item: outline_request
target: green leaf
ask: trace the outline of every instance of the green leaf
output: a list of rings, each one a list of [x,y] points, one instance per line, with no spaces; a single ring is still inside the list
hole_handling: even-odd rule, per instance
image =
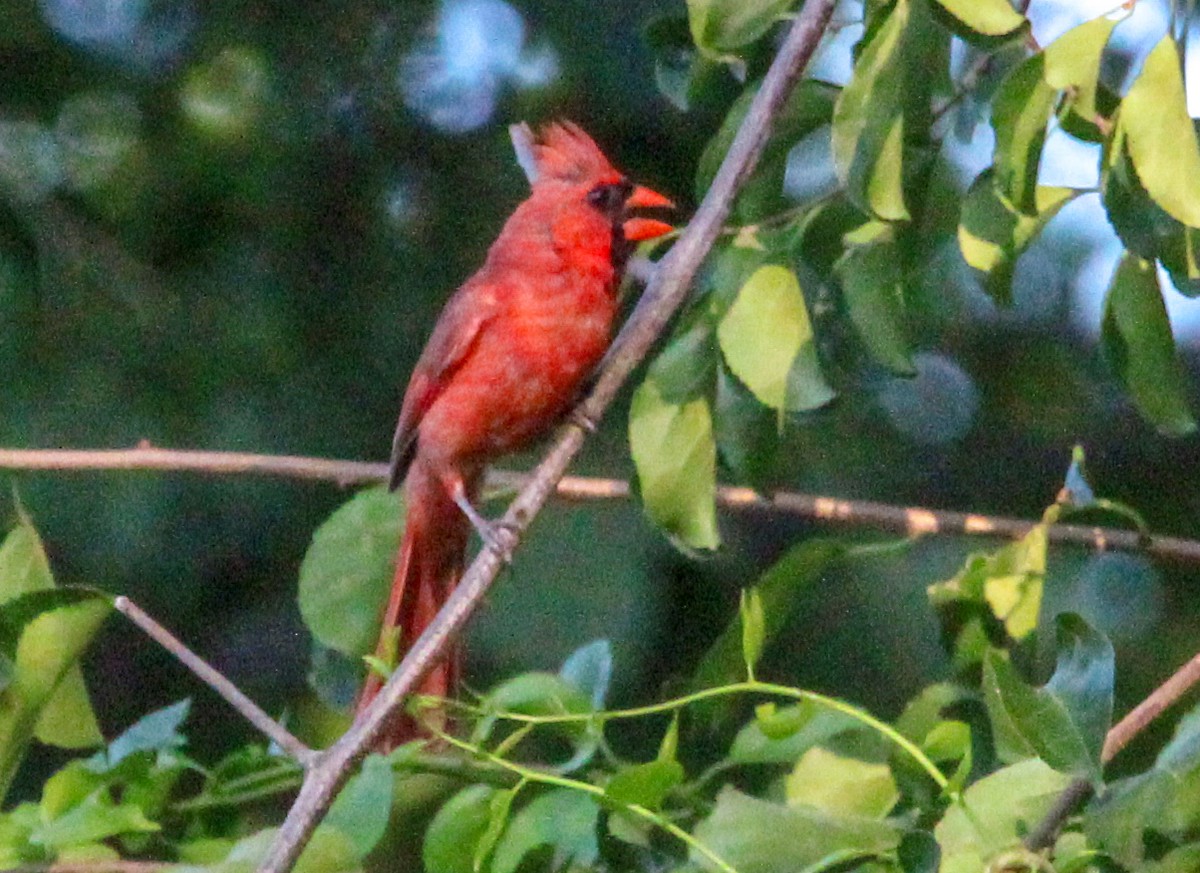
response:
[[[637,471],[640,492],[645,509],[657,525],[686,547],[697,549],[716,549],[720,542],[716,524],[715,489],[716,450],[710,410],[706,400],[698,399],[682,404],[668,403],[656,382],[648,378],[635,392],[630,410],[629,433],[631,452]]]
[[[881,365],[900,375],[916,375],[905,327],[905,307],[900,254],[892,239],[888,226],[872,222],[868,227],[870,232],[863,237],[861,229],[833,268],[841,285],[849,317],[870,353]]]
[[[747,675],[753,677],[755,667],[761,657],[765,640],[765,621],[760,593],[755,588],[743,589],[740,596],[739,611],[742,628],[742,653]]]
[[[387,758],[378,754],[366,757],[359,772],[352,777],[336,798],[325,819],[325,824],[337,829],[347,836],[360,858],[365,858],[378,843],[386,831],[391,811],[394,782],[393,768]]]
[[[490,873],[512,873],[528,853],[541,846],[553,846],[557,863],[569,866],[570,862],[585,867],[595,862],[599,854],[597,831],[600,808],[592,796],[573,789],[557,788],[541,793],[512,816],[508,826],[496,846]]]
[[[1046,521],[1030,530],[1022,539],[1001,548],[990,554],[974,553],[968,557],[962,569],[952,578],[929,586],[927,590],[932,605],[943,614],[947,637],[956,638],[953,653],[957,667],[964,668],[977,663],[983,654],[987,629],[998,622],[1007,636],[1017,642],[1036,630],[1044,586],[1047,540]]]
[[[697,50],[692,40],[688,19],[685,15],[666,14],[651,19],[642,32],[654,64],[654,78],[659,91],[678,110],[686,112],[699,100],[718,78],[725,78],[725,66]]]
[[[802,602],[802,594],[811,585],[820,580],[830,564],[844,556],[844,547],[832,541],[813,539],[794,547],[760,577],[754,586],[761,600],[764,620],[764,645],[768,646],[781,631]],[[705,654],[691,680],[694,687],[705,688],[738,681],[743,678],[744,664],[742,657],[742,624],[740,616],[735,616]]]
[[[559,675],[538,671],[518,675],[502,682],[483,698],[480,705],[486,712],[510,712],[534,715],[582,714],[593,711],[590,695],[586,694],[572,682]]]
[[[1189,407],[1185,374],[1176,353],[1174,341],[1154,265],[1128,252],[1118,266],[1108,293],[1102,325],[1102,340],[1106,358],[1141,413],[1164,433],[1175,436],[1186,435],[1196,430],[1196,421]]]
[[[1190,227],[1200,227],[1200,150],[1192,120],[1188,114],[1179,56],[1173,39],[1168,35],[1163,38],[1145,59],[1141,71],[1122,101],[1117,118],[1118,135],[1123,134],[1128,152],[1139,177],[1150,197],[1175,219]]]
[[[475,873],[473,846],[478,846],[491,820],[491,800],[498,792],[489,785],[469,785],[448,800],[438,811],[427,828],[423,842],[422,857],[426,873]]]
[[[770,705],[766,708],[760,707],[755,720],[745,725],[737,734],[726,757],[732,764],[776,764],[793,763],[809,750],[842,734],[863,729],[862,723],[848,714],[822,707],[811,701],[804,701],[799,704],[777,709]]]
[[[834,108],[832,130],[832,149],[836,171],[852,202],[861,209],[885,221],[901,221],[909,218],[902,190],[902,151],[904,131],[904,88],[908,75],[905,65],[905,34],[910,22],[911,10],[909,0],[897,0],[885,19],[866,35],[851,80],[841,91]]]
[[[960,26],[954,30],[961,35],[977,35],[991,39],[1011,37],[1026,27],[1028,22],[1024,16],[1018,12],[1005,0],[936,0],[936,5],[946,12],[951,19]]]
[[[143,751],[154,752],[168,751],[180,748],[186,744],[186,738],[179,730],[189,713],[191,704],[190,699],[185,699],[143,716],[109,744],[108,749],[93,758],[93,769],[100,773],[112,769],[129,756]]]
[[[355,658],[374,650],[379,633],[381,604],[385,602],[391,581],[391,574],[402,528],[400,498],[382,486],[362,490],[332,513],[315,532],[300,568],[299,579],[299,606],[302,618],[313,636],[326,646]]]
[[[767,265],[757,269],[739,290],[737,297],[720,322],[717,333],[726,364],[763,404],[778,411],[807,411],[827,404],[835,396],[821,373],[813,332],[798,279],[787,267]]]
[[[988,294],[1000,305],[1012,305],[1012,278],[1018,258],[1059,210],[1081,193],[1073,189],[1042,186],[1037,187],[1034,194],[1035,215],[1028,215],[1014,209],[996,189],[993,169],[981,173],[972,185],[963,204],[958,232],[959,247],[967,263],[978,272]]]
[[[600,639],[579,647],[565,660],[559,671],[559,676],[572,685],[591,700],[593,708],[598,710],[603,708],[611,682],[613,663],[612,643],[606,639]]]
[[[722,365],[718,373],[714,410],[714,425],[716,445],[722,462],[738,480],[765,491],[775,484],[772,477],[780,443],[780,432],[777,413],[762,405],[746,387]]]
[[[1159,255],[1162,265],[1167,271],[1175,288],[1186,296],[1193,297],[1200,296],[1200,230],[1176,224],[1178,231],[1159,240]]]
[[[719,356],[715,336],[715,326],[705,312],[689,325],[680,328],[653,360],[647,375],[658,387],[664,400],[673,404],[681,404],[712,394]]]
[[[890,823],[860,816],[830,813],[807,806],[786,806],[768,802],[726,787],[718,794],[713,811],[695,827],[694,835],[697,839],[740,873],[777,873],[802,870],[832,856],[843,862],[859,858],[879,857],[895,850],[900,842],[900,830]],[[693,864],[710,869],[694,848],[689,857]]]
[[[674,760],[656,760],[621,768],[609,781],[605,787],[605,796],[617,803],[627,805],[638,805],[653,811],[660,809],[664,800],[670,791],[682,783],[685,773],[681,764]]]
[[[1045,79],[1045,55],[1039,53],[1022,62],[1007,75],[993,101],[992,119],[996,137],[994,152],[995,184],[998,190],[1014,208],[1028,215],[1038,215],[1037,186],[1041,154],[1050,117],[1058,93]]]
[[[357,873],[363,868],[348,837],[336,829],[322,826],[317,828],[294,868],[294,873]],[[206,873],[251,873],[260,866],[278,834],[278,828],[265,828],[237,841],[221,863],[209,864],[203,868]]]
[[[796,0],[687,0],[690,27],[695,44],[702,49],[717,54],[732,52],[760,38],[793,4]]]
[[[114,804],[106,787],[92,793],[82,802],[60,816],[35,829],[30,835],[29,840],[32,844],[44,847],[49,852],[54,853],[67,846],[91,843],[120,834],[152,833],[160,830],[160,826],[146,818],[140,807],[128,803]]]
[[[1000,653],[992,651],[984,662],[983,690],[997,737],[998,752],[1009,758],[1027,749],[1058,770],[1087,778],[1098,784],[1101,779],[1101,751],[1111,720],[1113,702],[1114,656],[1111,645],[1103,635],[1091,628],[1077,616],[1066,614],[1058,618],[1058,656],[1056,669],[1049,682],[1040,689],[1031,688],[1021,680],[1012,666]]]
[[[484,716],[476,725],[472,735],[472,742],[480,743],[490,735],[496,724],[499,713],[508,712],[535,715],[587,714],[594,711],[591,699],[573,683],[556,674],[537,671],[518,675],[497,685],[480,703]],[[586,734],[587,727],[580,723],[564,723],[554,728],[572,738]]]
[[[78,661],[111,609],[107,595],[89,588],[55,588],[41,540],[30,522],[24,518],[0,545],[0,649],[7,661],[8,682],[0,693],[0,794],[2,798],[38,727],[44,741],[94,745],[102,740],[79,672]],[[52,716],[43,724],[41,717],[53,700]],[[63,719],[74,721],[63,727]]]
[[[973,764],[973,745],[970,725],[959,721],[941,721],[926,735],[921,745],[922,750],[934,763],[958,762],[955,772],[951,778],[948,793],[960,791],[970,775]]]
[[[873,763],[843,756],[818,746],[809,749],[797,762],[785,780],[785,792],[788,805],[804,804],[830,813],[851,815],[882,819],[889,813],[899,799],[900,794],[889,767],[883,763]]]
[[[25,651],[55,645],[54,634],[73,634],[66,613],[51,617],[59,608],[91,602],[83,611],[104,610],[108,595],[90,588],[56,588],[40,537],[30,521],[23,518],[0,545],[0,650],[8,661],[16,656],[18,644],[30,632]],[[36,704],[36,721],[34,735],[39,741],[68,748],[90,748],[103,741],[78,664],[70,664],[62,676],[55,677],[55,689],[43,699],[41,686],[30,704]],[[18,679],[16,672],[9,672],[8,683]],[[28,683],[33,677],[26,674],[23,678],[29,692]],[[12,665],[10,671],[18,671],[18,665]],[[94,629],[85,631],[89,638]]]
[[[978,873],[986,868],[1000,853],[1020,847],[1022,837],[1038,824],[1071,781],[1071,777],[1054,770],[1038,759],[1030,759],[999,770],[968,787],[959,802],[951,806],[933,831],[941,850],[940,873]]]
[[[1151,830],[1157,843],[1163,836],[1180,842],[1193,836],[1200,825],[1200,705],[1196,705],[1179,721],[1172,738],[1160,751],[1151,770],[1109,784],[1105,792],[1085,808],[1084,815],[1084,830],[1090,842],[1130,869],[1141,869],[1147,853],[1146,833]]]
[[[1100,83],[1099,79],[1103,53],[1114,28],[1120,19],[1116,17],[1101,16],[1074,27],[1045,48],[1045,77],[1048,84],[1060,91],[1066,91],[1066,108],[1086,124],[1093,125],[1100,110],[1098,104]]]

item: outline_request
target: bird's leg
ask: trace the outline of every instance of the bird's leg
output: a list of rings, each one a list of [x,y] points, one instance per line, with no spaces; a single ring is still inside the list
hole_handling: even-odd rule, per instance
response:
[[[516,532],[512,524],[503,520],[489,521],[472,505],[461,477],[454,477],[447,484],[447,490],[452,499],[470,522],[485,544],[497,553],[505,563],[510,563],[516,543]]]

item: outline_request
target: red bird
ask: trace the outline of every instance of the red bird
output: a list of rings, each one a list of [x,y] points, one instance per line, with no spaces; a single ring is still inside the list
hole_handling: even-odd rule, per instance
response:
[[[617,286],[635,242],[658,237],[673,229],[667,223],[631,214],[634,209],[673,206],[665,196],[632,183],[613,167],[591,138],[573,123],[549,124],[536,138],[525,124],[512,129],[520,163],[531,180],[532,192],[507,221],[482,266],[448,301],[408,383],[394,439],[390,471],[390,488],[406,483],[407,522],[397,559],[392,591],[384,614],[378,656],[390,661],[399,628],[402,652],[424,631],[461,576],[471,525],[489,542],[496,532],[474,507],[486,463],[531,443],[562,419],[609,345],[617,309]],[[417,693],[448,697],[460,676],[456,653],[451,653],[424,681]],[[388,737],[394,745],[419,735],[418,726],[406,715]],[[359,712],[373,699],[383,681],[372,672],[360,694]]]

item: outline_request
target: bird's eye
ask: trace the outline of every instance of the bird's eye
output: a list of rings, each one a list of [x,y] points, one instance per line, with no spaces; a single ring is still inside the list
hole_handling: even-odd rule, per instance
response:
[[[615,219],[619,217],[626,201],[632,190],[632,186],[626,180],[618,183],[611,183],[599,185],[591,190],[586,197],[588,203],[610,218]]]

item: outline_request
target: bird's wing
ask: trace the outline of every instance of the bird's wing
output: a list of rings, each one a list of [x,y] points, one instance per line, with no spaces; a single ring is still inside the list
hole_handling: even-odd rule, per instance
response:
[[[445,389],[453,375],[468,358],[484,328],[492,319],[498,309],[497,296],[487,284],[468,282],[453,295],[440,316],[410,379],[403,402],[394,437],[389,472],[389,488],[393,490],[403,481],[417,449],[417,430],[422,418]]]

